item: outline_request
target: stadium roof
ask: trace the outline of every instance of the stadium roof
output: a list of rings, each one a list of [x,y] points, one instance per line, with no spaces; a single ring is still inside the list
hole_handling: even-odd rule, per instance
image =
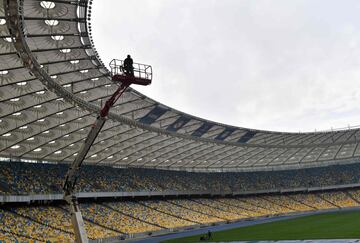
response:
[[[0,156],[4,158],[27,159],[43,161],[71,162],[74,158],[95,119],[100,107],[116,88],[116,84],[111,82],[109,72],[98,56],[91,37],[91,1],[58,0],[50,1],[28,0],[1,1],[0,7],[0,31]],[[130,88],[112,110],[109,119],[96,141],[85,162],[89,164],[103,164],[117,166],[146,167],[169,169],[209,171],[245,171],[268,170],[307,167],[356,162],[360,155],[360,149],[358,145],[359,129],[324,132],[302,133],[290,133],[266,131],[236,127],[218,123],[189,115],[161,104]]]

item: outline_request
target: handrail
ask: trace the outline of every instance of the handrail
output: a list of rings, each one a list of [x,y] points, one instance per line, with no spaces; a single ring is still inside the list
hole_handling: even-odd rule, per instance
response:
[[[152,79],[152,68],[150,65],[137,63],[133,63],[133,65],[134,77],[137,78],[149,80],[151,81]],[[112,76],[117,75],[126,75],[126,71],[124,68],[124,60],[114,59],[110,62],[110,67]]]

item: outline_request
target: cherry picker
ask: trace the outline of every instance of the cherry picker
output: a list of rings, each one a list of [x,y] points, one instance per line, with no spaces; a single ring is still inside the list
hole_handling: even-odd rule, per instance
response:
[[[110,64],[112,81],[118,84],[118,88],[106,102],[100,111],[96,120],[81,147],[75,159],[70,166],[66,174],[65,181],[63,186],[64,194],[64,198],[70,207],[71,218],[77,243],[87,243],[88,240],[77,198],[76,199],[75,188],[77,180],[80,174],[80,168],[90,149],[105,123],[110,109],[131,84],[141,85],[146,86],[151,84],[152,78],[152,67],[148,65],[136,63],[133,64],[133,74],[130,75],[124,68],[124,61],[115,59],[110,62]]]

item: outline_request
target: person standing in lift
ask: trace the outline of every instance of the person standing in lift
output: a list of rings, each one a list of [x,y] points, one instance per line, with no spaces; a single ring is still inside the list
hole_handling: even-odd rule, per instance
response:
[[[134,77],[133,59],[132,59],[130,55],[127,55],[127,57],[124,61],[124,70],[126,75]]]

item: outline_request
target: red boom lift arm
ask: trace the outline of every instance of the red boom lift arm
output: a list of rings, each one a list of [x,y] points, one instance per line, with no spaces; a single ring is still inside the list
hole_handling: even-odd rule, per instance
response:
[[[75,159],[68,169],[63,187],[64,193],[64,198],[70,206],[71,216],[76,238],[76,242],[83,243],[87,243],[88,241],[81,213],[74,190],[75,190],[76,183],[80,173],[80,168],[90,149],[105,123],[110,109],[131,84],[143,85],[147,85],[151,84],[152,78],[152,70],[151,66],[142,64],[134,63],[134,76],[130,76],[125,73],[123,67],[123,61],[114,59],[110,64],[111,70],[112,80],[120,83],[120,85],[111,97],[106,101],[97,118],[80,149]]]

